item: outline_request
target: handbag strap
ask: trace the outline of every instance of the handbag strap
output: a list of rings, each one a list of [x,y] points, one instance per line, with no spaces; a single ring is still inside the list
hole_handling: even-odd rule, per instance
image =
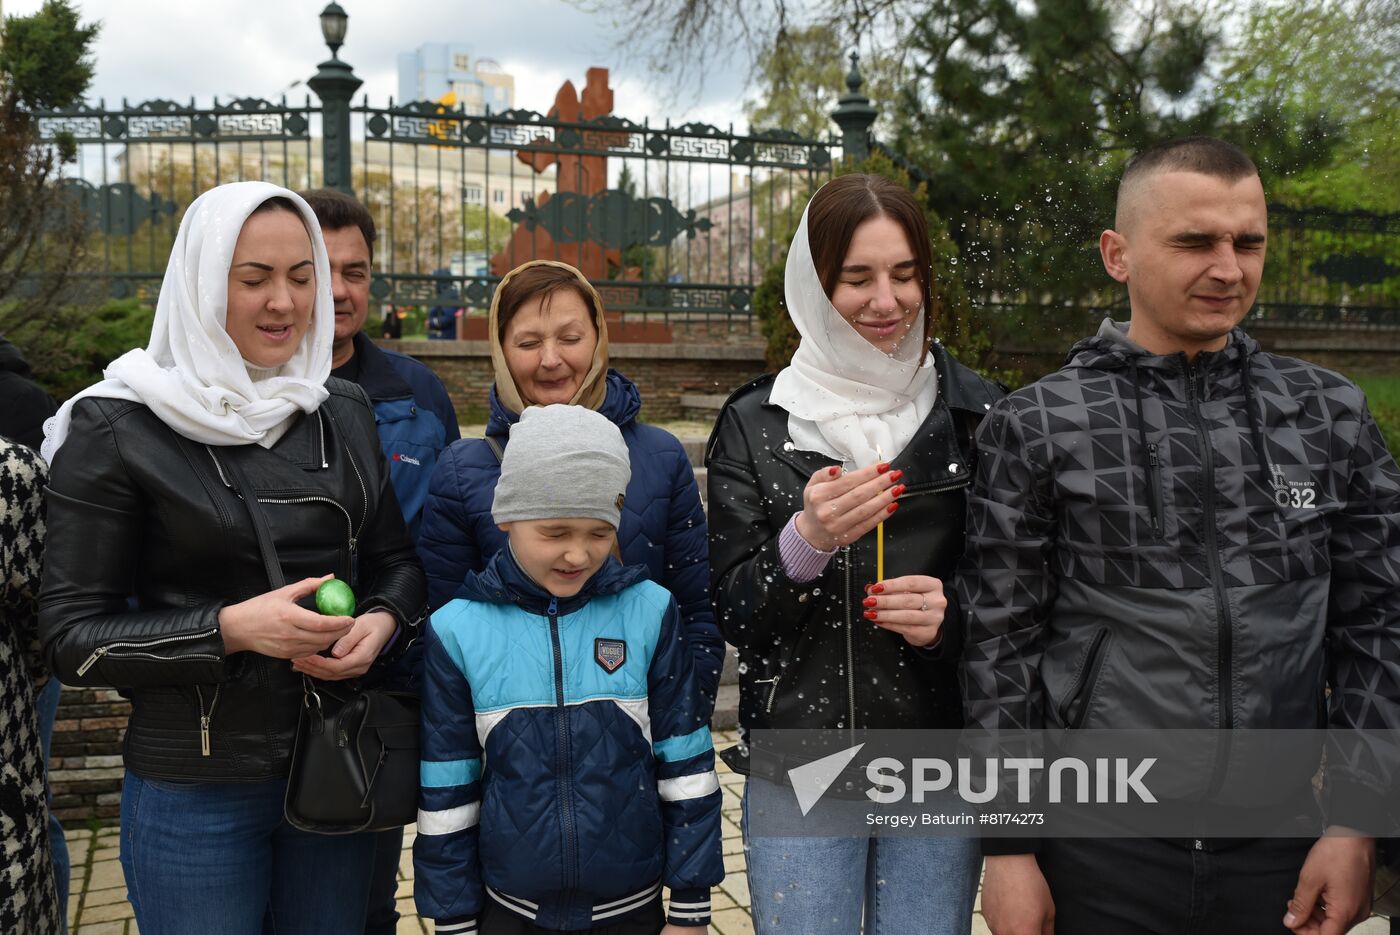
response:
[[[286,581],[276,550],[266,516],[236,459],[232,457],[221,463],[210,447],[210,453],[218,463],[222,464],[233,490],[243,501],[250,515],[267,575],[273,591],[285,586]]]
[[[484,435],[484,440],[499,463],[503,461],[504,448],[499,436],[489,435]]]

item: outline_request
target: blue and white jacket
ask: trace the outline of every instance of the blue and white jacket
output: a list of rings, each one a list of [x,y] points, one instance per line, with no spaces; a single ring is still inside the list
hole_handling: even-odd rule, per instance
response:
[[[665,589],[645,579],[645,569],[608,561],[573,598],[554,598],[528,579],[507,547],[496,554],[481,574],[468,575],[465,594],[433,614],[424,656],[420,800],[414,855],[416,904],[421,915],[436,920],[438,933],[474,933],[486,898],[546,929],[585,929],[615,922],[655,901],[663,885],[670,888],[669,922],[700,927],[710,920],[710,888],[722,880],[720,797],[705,702],[694,681],[692,659],[675,601]]]
[[[647,567],[650,578],[673,594],[679,606],[701,689],[712,709],[724,658],[724,646],[710,601],[706,521],[693,468],[680,441],[662,429],[637,421],[642,401],[634,383],[611,369],[607,375],[607,394],[599,412],[618,426],[629,449],[631,474],[617,535],[623,563]],[[432,477],[417,542],[429,585],[429,610],[436,610],[453,598],[464,596],[464,581],[470,572],[480,572],[494,554],[505,548],[506,538],[493,519],[492,506],[501,466],[485,440],[473,438],[452,444],[442,455]],[[518,415],[502,405],[493,387],[490,393],[491,417],[485,433],[505,443]]]

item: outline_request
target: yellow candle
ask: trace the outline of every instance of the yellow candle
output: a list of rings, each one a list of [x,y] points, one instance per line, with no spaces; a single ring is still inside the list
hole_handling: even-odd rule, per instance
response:
[[[877,582],[882,582],[884,579],[884,523],[882,519],[877,525]],[[882,463],[883,459],[883,453],[877,446],[877,457]]]

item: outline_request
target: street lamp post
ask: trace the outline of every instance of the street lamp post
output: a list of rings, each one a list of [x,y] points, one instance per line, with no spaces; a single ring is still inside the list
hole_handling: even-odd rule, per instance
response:
[[[338,3],[330,2],[320,14],[322,36],[332,54],[330,59],[320,64],[318,72],[306,82],[322,103],[323,168],[324,185],[352,195],[350,128],[350,106],[353,95],[363,82],[355,75],[351,66],[338,58],[338,50],[343,45],[347,29],[348,15]]]
[[[842,154],[848,159],[859,161],[865,159],[870,154],[871,128],[878,114],[877,110],[860,90],[864,82],[858,66],[858,54],[852,50],[850,54],[851,69],[846,78],[847,93],[840,96],[837,108],[829,115],[842,131]]]

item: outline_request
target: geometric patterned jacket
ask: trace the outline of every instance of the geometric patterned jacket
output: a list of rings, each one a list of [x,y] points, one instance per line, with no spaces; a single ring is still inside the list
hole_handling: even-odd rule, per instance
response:
[[[43,493],[47,478],[46,463],[32,450],[0,436],[0,752],[0,923],[0,932],[33,935],[58,932],[62,909],[58,904],[47,829],[48,811],[45,799],[45,768],[37,726],[34,698],[45,677],[38,657],[36,603],[39,591],[45,533]]]
[[[961,677],[968,724],[990,729],[1081,728],[1400,728],[1400,473],[1357,386],[1338,374],[1299,360],[1266,353],[1238,327],[1222,351],[1157,357],[1127,340],[1121,327],[1107,319],[1097,335],[1076,344],[1065,367],[996,403],[978,431],[979,471],[969,501],[967,548],[957,580],[967,628]],[[1377,760],[1339,765],[1332,778],[1384,793],[1387,769]]]

